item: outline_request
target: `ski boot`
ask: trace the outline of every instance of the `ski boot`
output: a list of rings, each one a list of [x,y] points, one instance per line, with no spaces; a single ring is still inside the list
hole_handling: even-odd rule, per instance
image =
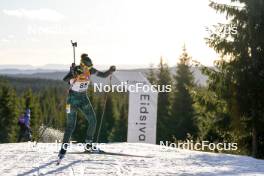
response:
[[[57,164],[55,165],[59,165],[60,164],[62,160],[65,156],[67,149],[62,148],[64,147],[62,147],[58,155],[58,157]],[[67,146],[65,147],[67,148]]]

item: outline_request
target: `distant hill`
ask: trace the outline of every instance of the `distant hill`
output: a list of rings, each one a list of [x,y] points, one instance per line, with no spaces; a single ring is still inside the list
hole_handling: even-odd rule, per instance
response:
[[[5,75],[13,77],[26,78],[39,78],[44,79],[61,80],[67,73],[67,71],[42,69],[33,70],[29,70],[9,69],[0,69],[0,75]],[[206,83],[207,77],[201,73],[201,72],[198,67],[193,67],[192,69],[195,79],[196,82],[201,85],[205,85]],[[129,71],[136,71],[141,72],[146,76],[150,69],[148,68],[144,68],[146,69],[129,69]],[[171,67],[170,70],[172,74],[175,74],[177,68],[175,67]],[[94,77],[92,78],[94,82],[100,82],[101,80],[100,78]],[[99,78],[100,80],[100,81],[98,80]],[[126,70],[121,70],[124,71]]]
[[[30,88],[33,92],[38,92],[47,88],[56,88],[59,90],[65,90],[68,88],[68,84],[65,82],[61,80],[57,80],[45,79],[36,78],[32,77],[33,78],[25,77],[19,77],[18,74],[16,78],[14,75],[10,76],[6,76],[6,75],[4,76],[0,76],[0,80],[3,79],[8,81],[17,92],[18,94],[22,93]]]
[[[41,66],[23,65],[0,65],[0,74],[26,74],[39,73],[48,72],[63,71],[67,70],[69,66],[68,65],[54,64],[46,64],[48,65]]]
[[[19,69],[15,69],[9,68],[11,69],[7,68],[9,69],[0,69],[0,74],[3,75],[32,75],[42,73],[47,74],[45,73],[50,73],[57,72],[58,70],[41,69],[25,69],[27,70]],[[61,70],[58,72],[63,72],[63,70]]]
[[[39,73],[48,72],[67,71],[69,68],[70,64],[66,65],[60,64],[47,64],[45,65],[40,66],[24,65],[0,65],[0,74],[26,74]],[[142,68],[146,68],[149,66],[141,65],[126,65],[122,64],[120,65],[115,65],[120,69],[127,69]],[[96,68],[100,70],[108,69],[109,67],[109,65],[96,65]]]

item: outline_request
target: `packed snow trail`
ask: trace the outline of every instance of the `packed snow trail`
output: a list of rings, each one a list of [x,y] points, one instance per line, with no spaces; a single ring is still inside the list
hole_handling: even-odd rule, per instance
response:
[[[15,175],[24,176],[32,175],[36,176],[41,175],[72,176],[97,175],[95,176],[116,175],[134,176],[141,175],[163,175],[167,176],[172,175],[191,175],[210,176],[215,175],[219,176],[228,175],[228,176],[235,175],[251,176],[256,175],[264,175],[264,160],[258,160],[250,157],[202,152],[185,150],[170,148],[162,148],[157,145],[129,143],[115,143],[103,145],[100,148],[108,152],[147,156],[147,157],[120,156],[116,155],[92,154],[70,154],[66,155],[60,165],[56,166],[58,146],[54,147],[52,143],[39,143],[34,149],[27,143],[11,143],[9,144],[0,144],[0,176],[11,176]]]

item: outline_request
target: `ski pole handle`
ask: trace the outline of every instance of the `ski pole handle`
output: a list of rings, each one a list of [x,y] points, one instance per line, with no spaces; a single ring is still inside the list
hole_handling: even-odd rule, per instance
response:
[[[75,47],[77,47],[77,42],[73,42],[71,39],[71,43],[73,48],[73,53],[74,63],[75,65]]]
[[[74,63],[73,62],[70,68],[70,71],[73,76],[74,74],[74,72],[76,64]]]
[[[71,68],[73,68],[77,65],[74,63],[76,62],[72,63]]]

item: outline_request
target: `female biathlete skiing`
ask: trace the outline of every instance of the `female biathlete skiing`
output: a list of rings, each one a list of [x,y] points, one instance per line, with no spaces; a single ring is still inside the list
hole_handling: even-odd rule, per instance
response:
[[[94,74],[100,77],[106,77],[113,73],[116,69],[116,66],[111,66],[109,70],[104,72],[99,71],[93,67],[92,61],[88,56],[88,54],[82,54],[80,64],[79,66],[72,66],[69,73],[62,79],[69,83],[70,87],[67,99],[66,109],[67,115],[67,122],[63,139],[63,143],[58,156],[60,160],[65,156],[70,138],[75,128],[77,115],[77,111],[80,110],[85,116],[89,124],[88,123],[87,135],[85,141],[85,149],[91,150],[92,148],[93,139],[96,128],[96,116],[89,99],[86,95],[91,75]]]

